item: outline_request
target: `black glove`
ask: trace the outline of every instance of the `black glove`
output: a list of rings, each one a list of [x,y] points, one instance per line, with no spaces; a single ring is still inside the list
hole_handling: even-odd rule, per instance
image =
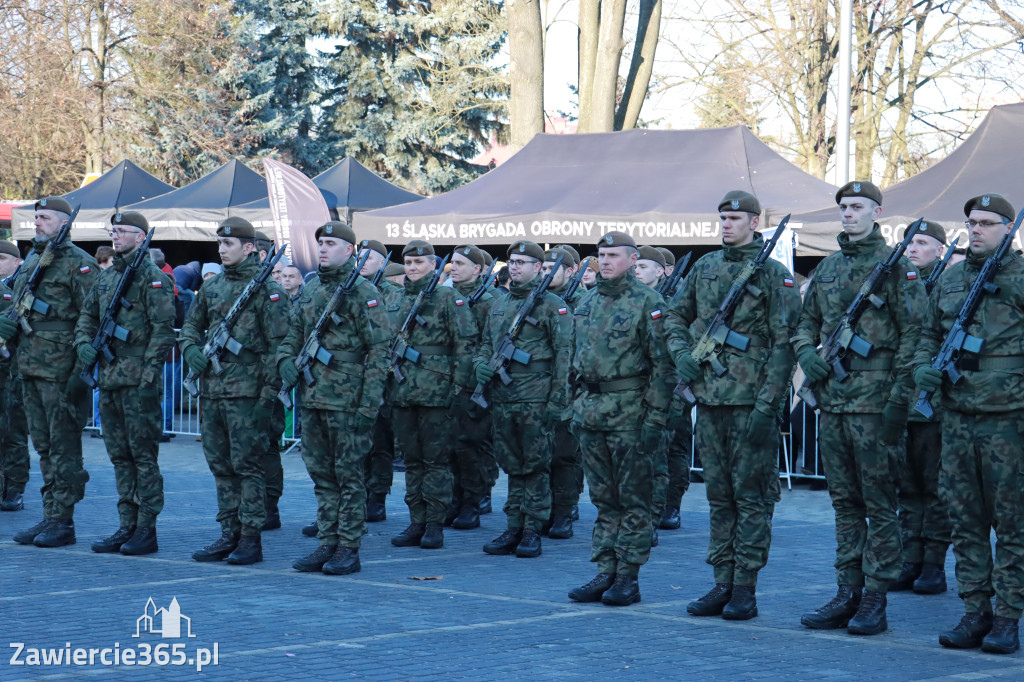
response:
[[[884,444],[893,445],[898,443],[906,428],[909,414],[909,406],[896,404],[889,400],[883,409],[883,415],[882,440]]]
[[[820,357],[815,349],[809,346],[804,346],[797,354],[799,364],[808,380],[812,382],[819,382],[826,378],[830,370],[829,365]]]

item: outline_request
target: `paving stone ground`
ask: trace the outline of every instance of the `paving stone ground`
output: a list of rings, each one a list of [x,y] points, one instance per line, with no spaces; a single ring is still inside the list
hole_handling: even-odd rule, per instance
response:
[[[371,524],[361,552],[362,573],[346,577],[300,574],[290,564],[315,549],[316,540],[301,536],[300,528],[316,516],[312,487],[297,452],[285,457],[286,491],[280,505],[284,528],[264,534],[264,563],[250,567],[196,563],[189,554],[218,537],[214,484],[198,443],[183,435],[161,448],[167,503],[159,522],[160,553],[144,558],[94,554],[88,544],[117,528],[113,474],[100,440],[84,437],[84,450],[91,481],[76,513],[77,545],[49,550],[17,545],[10,537],[41,518],[38,465],[35,457],[26,510],[0,514],[0,628],[5,644],[24,643],[19,660],[28,660],[28,649],[135,649],[179,644],[185,661],[216,644],[219,664],[204,667],[203,678],[372,680],[617,679],[956,680],[1024,678],[1022,657],[945,650],[937,644],[938,631],[956,624],[961,614],[950,558],[947,568],[951,591],[939,596],[890,595],[888,633],[861,639],[841,631],[813,632],[800,626],[800,615],[834,596],[834,525],[827,493],[799,487],[785,492],[776,513],[771,557],[758,586],[760,616],[742,624],[687,616],[685,605],[711,587],[711,570],[703,561],[708,533],[703,485],[694,484],[683,502],[681,531],[661,531],[661,543],[641,573],[642,603],[626,608],[573,604],[565,592],[593,576],[588,543],[596,510],[584,498],[575,537],[566,541],[544,540],[542,557],[532,560],[484,555],[480,547],[503,530],[504,477],[495,489],[495,510],[477,531],[445,531],[445,549],[393,548],[388,539],[407,525],[403,475],[397,473],[385,523]],[[12,666],[10,647],[0,667],[0,679],[41,679],[106,675],[134,678],[196,677],[195,665],[103,666],[97,651],[94,665]],[[165,638],[146,632],[133,636],[150,597],[157,608],[168,608],[174,598],[191,622],[192,638]]]

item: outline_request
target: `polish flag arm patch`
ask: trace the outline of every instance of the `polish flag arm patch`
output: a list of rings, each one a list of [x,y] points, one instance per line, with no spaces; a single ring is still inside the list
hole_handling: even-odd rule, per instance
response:
[[[367,301],[367,306],[368,308],[372,308],[377,307],[378,303],[377,299],[374,299]]]
[[[86,274],[90,272],[91,271],[91,267],[87,265],[79,268],[80,274]]]
[[[153,281],[151,284],[152,288],[162,288],[163,283],[160,281]]]
[[[9,293],[4,293],[3,296],[3,300],[12,300],[12,295]]]
[[[662,317],[662,311],[659,309],[651,312],[650,315],[652,319],[658,319]]]
[[[279,294],[275,292],[276,293],[271,293],[269,296],[270,301],[274,302],[275,301],[279,300],[280,296]]]
[[[558,313],[559,315],[563,315],[567,314],[568,311],[566,307],[562,307],[558,308]]]
[[[783,283],[785,287],[790,287],[790,288],[794,287],[794,280],[791,278],[784,278]]]
[[[464,301],[463,299],[456,299],[455,304],[457,306],[463,306],[465,302]]]
[[[916,271],[908,271],[907,274],[907,279],[910,280],[916,280],[918,277]]]

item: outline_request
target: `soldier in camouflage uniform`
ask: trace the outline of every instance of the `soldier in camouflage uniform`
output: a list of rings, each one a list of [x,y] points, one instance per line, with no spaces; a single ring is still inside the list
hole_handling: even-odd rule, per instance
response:
[[[827,338],[875,265],[889,258],[891,252],[876,221],[881,213],[882,194],[872,183],[855,181],[843,186],[836,194],[844,231],[837,237],[840,249],[820,262],[808,290],[793,343],[800,365],[813,388],[820,409],[819,446],[836,518],[838,591],[836,597],[824,606],[803,616],[801,622],[811,629],[835,629],[848,626],[850,634],[874,635],[887,629],[885,606],[888,587],[900,574],[902,548],[898,526],[896,485],[900,457],[899,445],[905,430],[913,387],[909,367],[920,333],[919,315],[925,304],[925,292],[913,266],[903,258],[876,294],[882,307],[869,306],[854,331],[874,347],[867,359],[850,352],[843,361],[850,377],[839,383],[826,362],[817,354],[816,347]]]
[[[694,616],[721,616],[729,620],[746,620],[758,615],[755,593],[758,572],[768,562],[779,440],[778,417],[786,401],[795,362],[790,342],[799,313],[800,301],[791,273],[779,262],[769,258],[750,280],[750,287],[727,322],[731,330],[751,339],[746,352],[726,345],[719,359],[728,371],[719,377],[709,362],[702,366],[690,355],[746,263],[757,257],[766,244],[758,229],[761,208],[757,198],[745,191],[729,191],[718,206],[722,228],[723,249],[699,258],[673,301],[665,323],[668,342],[680,378],[690,385],[698,403],[696,436],[702,459],[710,516],[710,539],[706,560],[714,569],[715,586],[706,595],[688,604],[687,611]]]
[[[598,576],[568,593],[571,599],[581,602],[601,601],[610,605],[629,605],[640,600],[638,572],[649,556],[651,539],[652,456],[664,436],[674,372],[662,332],[663,313],[656,292],[637,282],[632,270],[638,256],[635,241],[623,232],[608,232],[598,242],[600,271],[595,288],[586,292],[574,312],[574,351],[571,370],[579,396],[574,401],[573,426],[579,438],[591,499],[599,511],[593,533],[591,561],[598,563]]]
[[[907,427],[906,454],[901,460],[899,487],[899,518],[903,547],[903,564],[899,578],[889,588],[889,592],[913,589],[917,594],[940,594],[947,590],[944,568],[946,553],[950,543],[951,527],[946,505],[939,496],[939,473],[941,466],[941,425],[939,409],[930,421],[912,409]],[[926,282],[940,262],[946,237],[943,227],[937,223],[926,220],[918,234],[914,236],[906,252],[907,257],[916,268],[919,277]]]
[[[112,339],[110,346],[114,362],[99,358],[100,413],[103,425],[103,439],[114,470],[118,499],[119,529],[109,537],[92,544],[92,550],[99,553],[149,554],[157,551],[156,518],[164,506],[163,480],[158,463],[159,439],[161,432],[164,360],[174,344],[174,281],[160,270],[147,254],[122,297],[132,304],[120,310],[114,322],[128,331],[128,340]],[[113,265],[100,273],[82,308],[75,330],[75,349],[81,365],[92,367],[99,357],[91,343],[126,268],[136,258],[136,251],[145,241],[149,226],[144,216],[136,212],[116,213],[111,219],[114,252]]]
[[[16,344],[16,362],[22,378],[23,401],[34,446],[39,455],[44,484],[42,490],[44,520],[32,527],[14,535],[15,542],[43,547],[56,547],[76,543],[73,516],[75,504],[83,498],[89,476],[83,465],[81,434],[88,418],[89,397],[75,367],[76,359],[72,344],[75,322],[99,268],[94,259],[76,246],[68,238],[53,248],[53,258],[35,290],[36,299],[50,306],[45,314],[33,310],[26,317],[33,331],[29,336],[21,333],[17,322],[0,317],[0,340]],[[15,301],[22,291],[50,239],[56,236],[73,211],[63,198],[48,197],[35,203],[35,236],[32,249],[13,285]]]
[[[508,477],[508,497],[504,510],[507,516],[507,530],[482,548],[485,553],[496,555],[514,554],[523,558],[536,558],[542,553],[540,531],[551,514],[550,462],[554,425],[563,420],[568,403],[568,373],[571,334],[570,311],[561,299],[549,291],[543,293],[513,341],[516,348],[530,356],[526,364],[512,360],[505,369],[512,382],[490,382],[497,372],[489,363],[526,299],[540,282],[544,251],[539,245],[528,241],[517,241],[510,246],[507,253],[511,279],[510,294],[496,301],[491,310],[476,357],[476,379],[482,386],[491,383],[489,394],[494,417],[494,441],[496,458]]]
[[[219,252],[224,271],[203,282],[180,334],[179,346],[189,368],[201,377],[201,399],[203,403],[202,437],[204,454],[215,480],[222,538],[192,554],[195,561],[219,561],[226,558],[232,564],[246,565],[262,561],[261,530],[266,520],[266,492],[263,465],[267,436],[265,425],[272,416],[281,382],[274,361],[278,345],[286,333],[289,321],[289,305],[286,293],[275,281],[269,280],[255,293],[237,319],[230,335],[244,347],[238,355],[226,352],[219,358],[224,370],[219,376],[207,371],[209,363],[203,352],[206,332],[219,324],[261,267],[254,245],[255,233],[250,223],[240,218],[230,217],[222,222],[217,230]]]
[[[0,358],[0,511],[18,511],[24,508],[23,496],[29,478],[30,462],[27,439],[28,427],[22,399],[22,384],[16,363],[16,354],[11,352],[9,358]],[[13,291],[2,282],[11,277],[21,263],[20,253],[16,244],[0,239],[0,314],[13,304]]]
[[[941,645],[954,648],[980,648],[991,653],[1012,653],[1019,648],[1018,624],[1024,605],[1024,450],[1020,428],[1024,415],[1024,260],[1011,246],[990,282],[999,288],[993,293],[983,293],[977,313],[963,331],[985,342],[981,354],[962,352],[956,364],[963,377],[954,385],[930,366],[931,359],[941,346],[986,260],[991,257],[1009,228],[1015,209],[999,194],[985,194],[967,201],[969,244],[966,260],[950,266],[941,276],[929,300],[915,361],[915,381],[919,390],[935,392],[932,403],[942,402],[941,486],[951,520],[957,585],[966,613],[956,627],[939,635]],[[994,562],[990,538],[993,529],[996,535]],[[991,599],[995,595],[994,618]]]
[[[320,331],[320,346],[331,355],[328,365],[314,358],[309,368],[315,383],[309,385],[301,378],[295,360],[338,288],[347,283],[353,272],[355,235],[347,223],[331,221],[317,229],[319,272],[306,286],[291,319],[290,329],[277,354],[279,371],[285,384],[297,386],[301,406],[303,442],[302,455],[313,483],[318,503],[319,546],[312,554],[292,564],[297,571],[343,575],[361,571],[358,553],[365,529],[366,491],[363,479],[364,458],[369,451],[383,393],[387,363],[387,346],[391,327],[380,292],[367,280],[359,276],[350,292],[340,300]]]
[[[453,288],[438,286],[426,299],[420,316],[426,324],[411,320],[404,338],[409,347],[421,354],[416,363],[404,359],[398,368],[405,378],[401,383],[393,372],[389,379],[386,393],[393,406],[392,415],[395,432],[405,459],[407,492],[405,499],[410,511],[410,526],[390,540],[394,546],[434,549],[443,547],[443,523],[452,495],[452,476],[450,466],[454,435],[449,410],[459,386],[469,385],[472,369],[472,359],[479,334],[468,305]],[[413,240],[404,248],[405,278],[403,295],[389,302],[389,316],[398,321],[394,331],[399,335],[415,301],[431,280],[437,265],[433,248],[428,242]]]

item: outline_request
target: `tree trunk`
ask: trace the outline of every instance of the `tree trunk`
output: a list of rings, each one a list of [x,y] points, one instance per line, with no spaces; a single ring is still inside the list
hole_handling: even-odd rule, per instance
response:
[[[647,94],[653,69],[655,54],[659,38],[662,7],[662,0],[641,0],[638,22],[638,28],[629,70],[621,100],[615,114],[615,130],[634,129]]]
[[[539,0],[511,0],[508,6],[509,18],[510,80],[511,91],[510,104],[511,148],[514,153],[522,148],[537,134],[544,131],[543,84],[543,30]]]
[[[590,132],[591,116],[591,106],[599,33],[601,0],[579,0],[579,10],[578,25],[579,29],[578,48],[579,55],[578,96],[579,117],[576,131],[582,133]]]
[[[109,27],[105,0],[96,0],[90,12],[88,33],[90,44],[87,53],[87,61],[91,88],[95,98],[92,109],[85,122],[85,174],[103,174],[103,160],[106,143],[105,136],[105,100],[107,61],[107,46]]]
[[[623,30],[626,4],[626,0],[603,0],[601,4],[600,27],[591,101],[590,132],[610,132],[614,129],[615,109],[617,96],[618,70],[622,51],[625,45]]]

